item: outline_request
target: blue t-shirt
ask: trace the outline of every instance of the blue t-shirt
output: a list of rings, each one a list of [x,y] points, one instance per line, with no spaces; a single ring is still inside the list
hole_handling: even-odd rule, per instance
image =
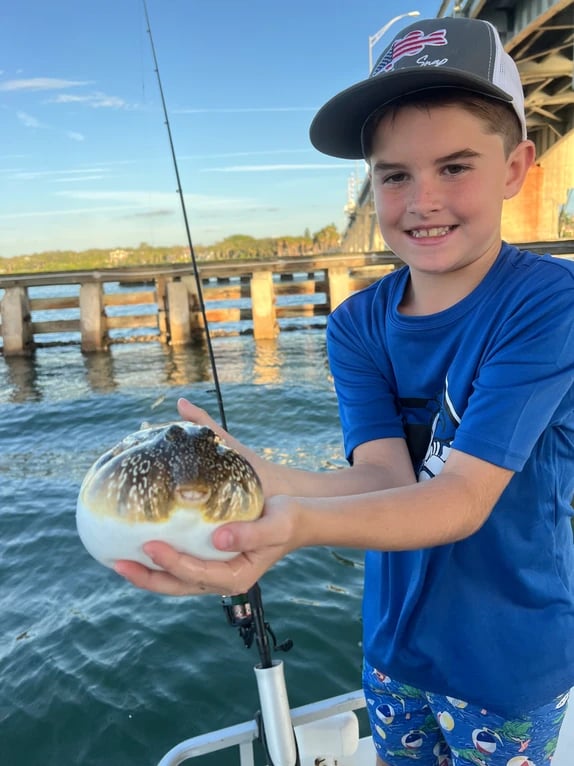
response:
[[[347,458],[360,443],[387,437],[405,437],[419,482],[438,474],[451,447],[516,472],[482,528],[463,541],[420,550],[400,552],[367,551],[363,607],[365,656],[370,663],[398,681],[481,705],[503,715],[519,714],[542,705],[574,684],[574,545],[570,521],[574,481],[574,262],[537,255],[504,244],[497,259],[480,284],[468,296],[445,311],[426,316],[405,316],[397,311],[410,275],[405,267],[350,297],[330,315],[327,334],[329,357],[336,388]]]

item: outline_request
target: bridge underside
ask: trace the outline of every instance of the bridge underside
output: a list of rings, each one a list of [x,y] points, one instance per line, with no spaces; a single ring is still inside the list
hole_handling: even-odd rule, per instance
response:
[[[529,137],[535,142],[539,159],[554,145],[574,129],[573,55],[574,51],[574,0],[466,0],[466,2],[443,2],[437,16],[445,16],[452,5],[452,14],[480,18],[490,21],[497,27],[506,49],[517,62],[525,92],[525,102]]]

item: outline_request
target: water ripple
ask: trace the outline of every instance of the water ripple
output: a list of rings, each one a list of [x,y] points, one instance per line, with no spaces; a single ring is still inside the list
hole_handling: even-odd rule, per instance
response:
[[[174,599],[138,591],[88,557],[77,536],[74,516],[77,493],[85,471],[98,456],[145,420],[160,422],[176,418],[175,402],[184,394],[217,417],[216,401],[205,363],[196,352],[172,351],[151,345],[117,347],[111,354],[85,359],[77,349],[48,349],[21,363],[0,359],[0,492],[0,577],[3,607],[0,646],[0,765],[5,766],[151,766],[178,740],[251,718],[259,706],[252,667],[258,660],[255,649],[246,650],[237,631],[228,626],[218,597]],[[344,465],[334,393],[326,368],[323,334],[285,332],[276,344],[258,344],[247,338],[216,339],[215,347],[230,430],[274,461],[328,471]],[[295,647],[282,657],[292,706],[358,687],[360,676],[360,613],[362,554],[352,551],[320,548],[300,550],[277,564],[261,581],[266,617],[280,642],[291,637]]]

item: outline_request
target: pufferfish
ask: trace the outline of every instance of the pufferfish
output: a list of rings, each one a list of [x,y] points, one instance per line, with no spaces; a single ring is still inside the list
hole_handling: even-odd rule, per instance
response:
[[[205,559],[230,559],[236,553],[217,551],[210,540],[214,530],[224,522],[255,520],[261,515],[264,501],[260,480],[250,463],[236,451],[229,447],[208,427],[188,422],[174,422],[157,426],[146,426],[127,436],[101,456],[88,471],[82,483],[77,501],[76,524],[80,539],[89,553],[103,565],[110,567],[119,559],[127,559],[140,562],[151,568],[157,568],[142,550],[143,544],[151,540],[160,540],[170,544],[178,550]]]

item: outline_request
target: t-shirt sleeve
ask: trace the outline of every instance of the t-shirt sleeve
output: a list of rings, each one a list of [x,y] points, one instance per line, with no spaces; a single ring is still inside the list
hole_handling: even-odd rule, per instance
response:
[[[498,330],[485,350],[468,404],[456,433],[452,447],[514,471],[520,471],[546,428],[553,425],[559,427],[571,416],[574,376],[574,286],[571,274],[565,272],[559,288],[544,287],[527,297]]]
[[[404,437],[404,430],[393,386],[392,369],[379,339],[370,338],[371,334],[361,314],[350,301],[342,304],[330,315],[327,326],[327,347],[330,366],[338,399],[339,412],[344,439],[346,459],[351,460],[353,450],[362,443],[380,438]]]

